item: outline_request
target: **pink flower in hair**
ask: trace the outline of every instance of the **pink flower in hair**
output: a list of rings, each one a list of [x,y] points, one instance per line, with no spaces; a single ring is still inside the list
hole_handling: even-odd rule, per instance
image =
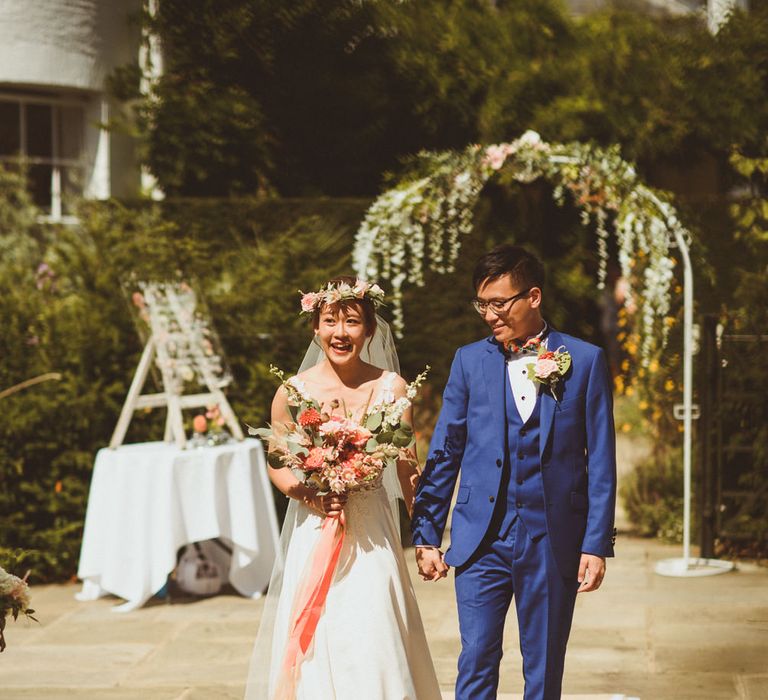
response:
[[[302,311],[307,312],[313,311],[318,301],[318,293],[304,293],[301,299],[301,307]]]

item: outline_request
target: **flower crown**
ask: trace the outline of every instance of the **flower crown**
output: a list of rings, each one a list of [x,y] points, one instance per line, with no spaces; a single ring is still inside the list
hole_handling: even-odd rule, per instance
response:
[[[368,299],[377,307],[383,304],[385,295],[382,289],[376,284],[371,284],[363,280],[357,279],[354,285],[344,282],[335,284],[331,282],[322,287],[316,292],[305,293],[300,291],[301,296],[301,313],[311,313],[325,305],[346,301]]]

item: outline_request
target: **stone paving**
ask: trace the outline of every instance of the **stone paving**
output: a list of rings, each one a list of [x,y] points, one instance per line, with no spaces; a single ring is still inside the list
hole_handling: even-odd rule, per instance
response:
[[[768,700],[768,569],[743,564],[737,572],[703,578],[662,578],[652,571],[657,559],[679,556],[681,549],[623,535],[617,542],[617,558],[609,561],[607,578],[601,590],[578,598],[564,681],[564,697],[573,700],[619,700],[625,697],[646,700]],[[152,600],[145,608],[125,614],[111,612],[116,598],[82,603],[74,600],[77,584],[35,587],[32,599],[41,623],[9,622],[6,632],[8,648],[0,657],[0,700],[56,699],[60,698],[184,700],[241,698],[251,648],[263,604],[231,594],[205,599]],[[451,579],[429,585],[413,577],[444,697],[450,699],[459,645]],[[513,612],[508,622],[499,698],[521,698],[522,686],[516,626]]]

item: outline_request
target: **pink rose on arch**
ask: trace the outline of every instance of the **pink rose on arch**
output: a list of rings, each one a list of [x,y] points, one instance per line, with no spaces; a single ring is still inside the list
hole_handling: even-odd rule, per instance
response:
[[[313,311],[317,303],[319,295],[315,293],[304,293],[301,299],[301,307],[302,311],[307,312]]]
[[[546,380],[552,375],[557,374],[559,370],[558,363],[553,359],[545,359],[539,358],[535,364],[534,372],[536,377],[541,380]]]
[[[485,160],[493,170],[499,170],[503,165],[506,159],[507,155],[506,149],[497,145],[493,145],[486,148],[485,154],[486,156]]]

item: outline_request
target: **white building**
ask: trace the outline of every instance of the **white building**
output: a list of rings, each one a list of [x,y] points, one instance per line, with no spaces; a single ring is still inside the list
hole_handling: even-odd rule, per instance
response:
[[[16,160],[21,156],[29,167],[30,185],[35,201],[52,220],[66,220],[77,197],[103,199],[111,196],[130,197],[139,193],[141,178],[131,137],[101,127],[109,122],[114,107],[106,90],[106,78],[116,68],[137,61],[141,42],[140,12],[142,0],[0,0],[0,161]]]

